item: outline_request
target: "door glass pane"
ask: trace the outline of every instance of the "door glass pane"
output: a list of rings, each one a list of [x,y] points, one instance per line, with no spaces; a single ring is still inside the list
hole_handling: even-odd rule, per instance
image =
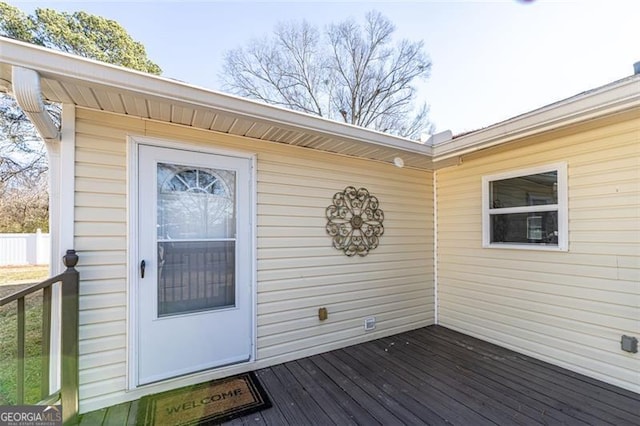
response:
[[[231,171],[189,167],[167,164],[158,164],[157,182],[158,196],[158,214],[157,235],[160,240],[169,239],[192,239],[225,238],[235,237],[235,172]]]
[[[235,241],[213,241],[211,242],[158,242],[158,317],[235,306]]]
[[[236,176],[234,171],[205,168],[199,168],[161,163],[157,165],[157,195],[158,313],[159,317],[235,306],[235,238],[236,234],[235,191]]]

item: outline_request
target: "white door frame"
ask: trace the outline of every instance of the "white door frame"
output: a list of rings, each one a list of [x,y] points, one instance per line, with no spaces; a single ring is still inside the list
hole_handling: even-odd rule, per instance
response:
[[[127,302],[127,390],[133,390],[139,388],[152,389],[156,388],[160,391],[169,389],[166,384],[173,381],[179,382],[181,386],[197,383],[208,379],[214,369],[208,371],[192,373],[181,377],[169,379],[155,383],[143,385],[138,384],[137,352],[138,332],[137,312],[138,294],[138,218],[138,146],[142,144],[166,148],[249,159],[251,163],[250,168],[250,191],[249,198],[250,220],[250,242],[251,263],[250,279],[251,319],[251,355],[249,361],[236,365],[244,365],[256,363],[257,315],[257,254],[256,231],[257,217],[256,206],[257,202],[256,167],[257,159],[256,154],[222,149],[173,140],[154,138],[143,136],[129,136],[127,142],[128,167],[127,172],[128,199],[127,203],[128,207],[127,244],[128,249],[127,264],[127,289],[128,293]]]

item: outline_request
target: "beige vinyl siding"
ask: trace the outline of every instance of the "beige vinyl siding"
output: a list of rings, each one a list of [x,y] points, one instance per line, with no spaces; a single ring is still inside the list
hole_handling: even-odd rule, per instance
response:
[[[88,400],[95,405],[106,395],[122,391],[126,385],[127,287],[126,277],[127,245],[127,231],[126,133],[141,131],[140,122],[128,120],[122,129],[104,127],[78,110],[76,128],[76,173],[74,243],[80,257],[78,268],[81,277],[80,292],[80,336],[79,353],[81,410]]]
[[[276,357],[279,361],[354,343],[369,338],[363,331],[364,317],[375,315],[378,322],[378,329],[386,334],[417,327],[433,322],[433,292],[429,268],[433,235],[429,216],[432,206],[430,173],[402,171],[397,168],[362,162],[320,155],[302,159],[282,153],[258,155],[258,359]],[[380,246],[365,257],[348,257],[332,247],[325,230],[326,220],[324,213],[334,194],[349,185],[366,188],[379,199],[385,215],[385,230]],[[319,325],[317,309],[324,306],[329,310],[329,320]]]
[[[127,307],[128,297],[127,266],[128,262],[127,135],[144,136],[208,147],[257,154],[257,368],[431,324],[434,320],[433,247],[433,197],[431,173],[256,140],[234,137],[172,125],[79,109],[76,126],[76,195],[75,242],[80,258],[81,289],[80,310],[80,396],[82,413],[132,398],[125,393],[127,369]],[[379,199],[385,215],[385,231],[379,246],[367,256],[349,258],[331,246],[331,239],[326,233],[325,210],[334,195],[349,185],[366,188]],[[376,316],[376,331],[364,332],[364,317]],[[325,306],[330,314],[327,321],[319,322],[317,311]]]
[[[640,337],[640,127],[637,113],[595,123],[464,158],[461,165],[440,170],[436,173],[438,236],[438,307],[440,324],[640,393],[640,356],[620,350],[621,334]],[[481,176],[560,162],[568,162],[569,252],[550,252],[526,250],[482,248]]]

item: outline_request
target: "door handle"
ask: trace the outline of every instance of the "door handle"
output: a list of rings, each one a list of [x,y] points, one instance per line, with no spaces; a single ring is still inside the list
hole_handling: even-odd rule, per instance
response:
[[[140,264],[141,278],[144,278],[145,272],[146,263],[145,260],[142,260]]]

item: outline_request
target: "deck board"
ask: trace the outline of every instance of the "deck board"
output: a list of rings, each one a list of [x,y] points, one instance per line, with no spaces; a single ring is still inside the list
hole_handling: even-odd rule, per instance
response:
[[[401,334],[263,369],[256,372],[272,401],[272,408],[230,421],[225,425],[397,425],[404,424],[513,425],[563,424],[572,425],[640,425],[640,395],[439,326],[431,326]],[[138,400],[86,414],[81,417],[81,425],[135,424]]]
[[[287,368],[303,389],[317,402],[319,407],[322,411],[331,420],[326,423],[329,424],[356,425],[357,423],[351,418],[349,414],[331,395],[320,382],[316,381],[307,371],[296,362],[291,362],[286,364]]]
[[[529,421],[518,411],[500,403],[498,399],[487,395],[487,389],[474,388],[473,383],[459,379],[456,374],[452,374],[434,361],[425,362],[424,358],[414,357],[412,353],[417,349],[416,345],[404,344],[397,344],[391,339],[381,339],[379,348],[385,349],[382,362],[393,365],[395,369],[418,380],[421,389],[427,387],[437,389],[453,401],[445,406],[448,410],[462,404],[472,410],[471,416],[467,415],[467,421],[473,420],[477,425],[476,417],[480,415],[493,423],[504,424],[520,424],[524,425],[535,424],[534,420]]]
[[[314,423],[320,425],[327,425],[334,424],[329,416],[323,410],[318,399],[306,388],[302,384],[298,382],[297,378],[287,369],[287,364],[283,364],[272,367],[275,375],[279,378],[286,393],[288,403],[292,406],[302,410],[307,419],[306,424]]]
[[[474,416],[473,412],[466,406],[455,407],[455,401],[440,389],[438,384],[421,381],[415,374],[415,368],[411,373],[395,367],[393,363],[383,359],[380,352],[359,346],[348,348],[348,352],[366,368],[363,372],[372,371],[381,378],[381,383],[390,390],[390,395],[396,395],[396,400],[408,410],[415,414],[418,418],[431,424],[445,424],[449,423],[468,424],[473,418],[478,426],[491,424],[480,416]],[[366,374],[364,378],[370,378]]]
[[[348,373],[343,373],[338,367],[339,361],[331,359],[331,354],[322,354],[308,359],[342,390],[336,392],[337,397],[354,400],[365,410],[381,424],[390,425],[399,425],[403,424],[401,420],[392,413],[389,406],[395,404],[395,402],[389,402],[385,396],[376,392],[376,388],[369,383],[362,382],[358,384],[352,380]]]
[[[396,345],[397,350],[403,354],[398,360],[409,366],[414,366],[417,370],[431,375],[449,387],[460,390],[478,399],[490,410],[497,410],[507,417],[510,424],[535,424],[544,423],[547,419],[542,414],[542,410],[532,408],[512,396],[512,392],[507,392],[504,387],[486,380],[476,372],[469,370],[463,370],[449,357],[432,353],[407,339],[407,344]],[[385,345],[389,342],[393,343],[393,339],[381,339],[379,343]]]
[[[609,423],[618,425],[623,424],[629,424],[633,421],[638,422],[638,416],[640,409],[636,398],[635,413],[629,412],[632,407],[626,404],[627,398],[615,397],[615,405],[601,403],[601,398],[612,399],[612,392],[606,392],[603,383],[594,380],[590,383],[584,375],[578,377],[567,370],[561,369],[551,365],[477,339],[471,340],[460,335],[458,341],[458,345],[450,334],[445,336],[447,341],[451,345],[461,347],[466,342],[470,342],[475,351],[483,355],[482,361],[496,372],[505,373],[526,384],[529,389],[533,389],[553,400],[551,405],[555,407],[559,403],[575,418],[584,422]],[[589,400],[589,411],[583,411],[584,401]],[[453,350],[449,345],[449,350]]]
[[[417,339],[411,333],[403,337],[419,347],[442,354],[443,357],[449,358],[454,365],[449,373],[457,376],[471,374],[475,375],[485,386],[489,386],[503,394],[513,395],[519,405],[519,411],[524,412],[523,408],[528,407],[541,415],[540,421],[552,423],[563,423],[571,425],[581,425],[585,423],[560,409],[554,408],[555,400],[529,386],[529,382],[518,380],[498,369],[492,369],[485,358],[480,352],[474,351],[475,347],[470,345],[462,351],[455,345],[450,347],[439,341],[429,341],[427,336],[422,335]],[[514,352],[512,356],[517,356]]]
[[[488,379],[496,380],[502,385],[521,395],[528,396],[543,404],[542,409],[563,421],[578,424],[586,424],[599,418],[592,412],[588,413],[582,411],[583,399],[577,398],[577,388],[567,392],[562,388],[551,382],[541,380],[536,374],[537,367],[528,363],[526,357],[514,352],[507,352],[489,353],[482,351],[480,341],[474,341],[469,348],[465,348],[453,341],[441,343],[440,339],[436,340],[428,335],[423,344],[429,344],[440,350],[455,356],[461,366],[481,372]],[[469,353],[478,355],[469,358]],[[511,361],[515,361],[516,368],[513,366]]]
[[[102,425],[109,426],[122,426],[123,424],[127,424],[130,409],[131,405],[124,404],[121,404],[108,408]]]
[[[347,398],[344,391],[335,383],[333,378],[325,373],[319,368],[309,359],[303,359],[296,362],[300,371],[304,371],[307,377],[305,381],[310,380],[313,384],[314,388],[319,388],[334,402],[327,406],[332,410],[342,412],[347,418],[344,423],[347,424],[367,424],[374,425],[379,422],[372,414],[361,406],[351,395]]]

